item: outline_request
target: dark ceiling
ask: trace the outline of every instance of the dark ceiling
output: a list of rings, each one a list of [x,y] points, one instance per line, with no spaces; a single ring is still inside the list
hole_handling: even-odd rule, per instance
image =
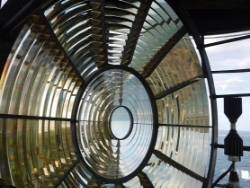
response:
[[[184,6],[191,17],[201,35],[219,34],[223,33],[234,32],[245,31],[250,29],[250,1],[244,0],[222,0],[218,1],[212,0],[180,0],[179,3]],[[33,4],[30,2],[35,2],[28,10],[30,13],[36,6],[42,3],[38,0],[33,0],[29,1],[25,0],[10,0],[6,5],[5,9],[0,11],[0,25],[1,27],[15,15],[20,8],[28,4]],[[178,4],[177,1],[169,0]],[[46,3],[51,2],[50,0]]]
[[[232,32],[236,32],[248,30],[250,29],[250,1],[244,0],[218,0],[220,1],[212,0],[183,0],[182,2],[193,20],[199,32],[204,35],[218,34]]]
[[[250,29],[250,10],[246,9],[238,10],[240,9],[187,9],[197,28],[199,32],[203,35],[219,34],[233,32],[238,32],[248,30]]]

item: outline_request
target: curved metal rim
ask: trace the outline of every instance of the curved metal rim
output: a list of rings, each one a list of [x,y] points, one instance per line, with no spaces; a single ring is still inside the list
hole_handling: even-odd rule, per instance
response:
[[[80,148],[78,146],[77,138],[76,123],[71,126],[72,135],[76,148],[78,152],[78,156],[88,170],[96,177],[104,182],[117,184],[118,183],[123,183],[131,179],[141,172],[144,167],[145,167],[153,152],[155,145],[157,137],[158,131],[158,112],[155,99],[152,91],[150,87],[141,75],[135,70],[124,65],[106,65],[105,67],[101,68],[95,72],[90,75],[85,85],[83,82],[77,94],[77,96],[73,107],[72,114],[72,119],[76,119],[77,117],[78,105],[85,90],[92,80],[94,78],[99,75],[99,74],[108,70],[115,69],[119,69],[124,70],[131,73],[138,78],[144,87],[148,95],[152,109],[153,115],[153,126],[151,142],[149,146],[149,148],[144,158],[139,166],[131,173],[125,177],[124,177],[117,179],[111,179],[105,178],[99,175],[93,171],[91,167],[87,165],[82,155],[81,154]]]
[[[212,74],[209,61],[204,45],[204,38],[202,34],[198,32],[198,31],[193,21],[183,5],[183,3],[179,3],[173,0],[168,0],[168,4],[170,5],[180,18],[182,22],[183,22],[187,29],[193,36],[196,45],[200,55],[204,74],[206,75],[210,97],[211,113],[212,129],[211,142],[210,146],[211,146],[209,163],[208,170],[206,178],[206,180],[203,184],[203,188],[208,188],[212,186],[212,183],[214,175],[215,167],[216,163],[217,151],[216,145],[218,141],[218,117],[217,102],[215,96],[216,96],[214,83]]]

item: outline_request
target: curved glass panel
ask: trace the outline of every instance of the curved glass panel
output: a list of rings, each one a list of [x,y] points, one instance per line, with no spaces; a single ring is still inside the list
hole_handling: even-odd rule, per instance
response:
[[[6,64],[1,78],[0,93],[0,110],[2,118],[0,127],[1,131],[1,153],[4,154],[0,159],[1,168],[0,171],[1,177],[6,183],[14,185],[17,187],[30,187],[35,185],[52,186],[59,182],[65,173],[77,160],[75,149],[72,141],[70,128],[72,109],[75,99],[75,94],[77,93],[82,82],[82,78],[75,73],[73,67],[58,48],[53,37],[53,33],[49,34],[46,30],[46,26],[41,24],[42,19],[34,15],[31,19],[32,23],[28,21],[21,31],[13,47]],[[40,32],[36,32],[39,28]]]
[[[120,179],[126,178],[140,167],[152,144],[153,134],[153,114],[151,101],[146,90],[138,78],[130,72],[119,69],[110,69],[94,76],[86,87],[82,96],[82,100],[78,111],[79,129],[77,130],[78,142],[83,159],[90,170],[101,177],[110,181]],[[121,109],[127,113],[127,117],[134,121],[130,122],[129,129],[121,127],[119,131],[125,132],[124,136],[119,139],[110,126],[116,112],[119,113],[119,109]],[[115,118],[120,124],[127,123],[126,117],[120,115]]]
[[[130,66],[134,68],[134,69],[141,72],[144,68],[150,61],[154,57],[155,53],[167,43],[177,32],[182,26],[182,24],[178,17],[174,13],[170,7],[165,3],[164,4],[161,0],[157,1],[152,1],[151,7],[149,8],[148,13],[142,27],[140,35],[137,42],[133,58]]]
[[[72,0],[60,0],[55,2],[50,2],[47,7],[31,15],[20,31],[5,64],[0,83],[0,157],[0,176],[8,184],[18,187],[158,187],[202,187],[207,159],[209,143],[209,120],[207,96],[202,70],[193,46],[185,28],[178,16],[166,2],[161,0],[134,1]],[[125,128],[121,122],[127,122]]]

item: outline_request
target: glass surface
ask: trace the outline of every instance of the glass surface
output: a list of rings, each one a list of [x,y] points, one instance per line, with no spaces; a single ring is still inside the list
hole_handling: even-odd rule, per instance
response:
[[[208,103],[205,86],[204,84],[204,80],[199,80],[201,81],[196,82],[166,96],[158,100],[157,101],[158,115],[159,123],[164,124],[171,124],[181,125],[185,124],[188,125],[209,126],[209,118],[208,107],[207,103]]]
[[[55,185],[65,173],[64,171],[68,171],[76,160],[75,150],[72,143],[70,127],[70,122],[39,120],[13,119],[6,118],[0,118],[0,126],[1,130],[0,135],[2,142],[1,152],[2,154],[0,159],[1,167],[0,171],[1,177],[7,184],[11,184],[17,187],[31,187],[35,184],[43,186]],[[55,178],[55,173],[57,174]]]
[[[93,6],[95,14],[91,14],[89,7],[89,3],[85,2],[81,2],[73,1],[69,2],[65,1],[64,3],[60,2],[57,3],[48,8],[48,11],[46,12],[46,16],[49,21],[54,32],[69,57],[75,65],[80,74],[83,74],[87,67],[90,68],[87,64],[88,61],[86,61],[89,58],[93,58],[91,64],[96,67],[101,65],[105,63],[105,59],[107,56],[106,52],[102,50],[105,40],[101,35],[103,34],[102,26],[99,22],[98,18],[99,14],[104,14],[101,7],[103,7],[102,4],[98,4],[102,6]],[[93,57],[93,52],[97,52],[98,56]],[[91,24],[94,27],[90,27]],[[85,62],[85,64],[81,63]],[[91,19],[89,18],[94,17]],[[92,42],[90,41],[95,40]]]
[[[78,110],[78,117],[80,124],[77,130],[78,140],[79,146],[85,161],[95,173],[105,178],[112,179],[119,179],[127,176],[136,170],[143,160],[148,151],[152,139],[153,125],[153,120],[151,103],[148,95],[144,87],[137,77],[127,71],[118,69],[111,69],[101,73],[96,77],[91,79],[83,94],[81,104]],[[117,120],[122,121],[124,116],[123,114],[122,118],[116,114],[117,109],[122,109],[124,114],[124,110],[127,110],[127,117],[131,115],[133,120],[133,124],[131,132],[123,139],[119,140],[117,135],[113,136],[110,130],[110,121]],[[123,130],[125,134],[128,132]],[[122,113],[118,111],[117,113]]]
[[[144,172],[147,173],[149,178],[155,187],[176,187],[174,186],[183,187],[201,187],[202,183],[193,178],[186,174],[182,172],[177,170],[177,169],[162,161],[157,159],[153,154],[152,156],[149,163],[152,164],[148,166],[143,169]]]
[[[155,148],[171,158],[173,160],[202,176],[204,172],[206,165],[206,156],[204,161],[203,155],[204,156],[208,155],[208,146],[205,145],[208,144],[208,138],[209,136],[207,128],[188,128],[188,126],[184,128],[174,127],[167,126],[169,127],[161,127],[159,130],[159,135],[157,143]]]
[[[147,79],[147,81],[155,95],[160,94],[160,93],[171,89],[175,87],[180,87],[189,83],[190,81],[190,84],[198,78],[202,78],[202,72],[199,61],[194,48],[190,39],[184,36],[175,46],[164,58],[161,62],[153,72]]]
[[[130,131],[132,128],[132,124],[130,115],[127,109],[123,107],[118,107],[120,108],[115,109],[112,114],[111,116],[110,123],[110,129],[112,133],[116,138],[121,139],[125,138],[130,132]]]
[[[12,51],[8,58],[8,62],[5,66],[3,75],[1,81],[1,90],[0,105],[2,113],[24,115],[55,117],[71,117],[71,111],[74,100],[74,92],[76,93],[81,83],[80,79],[77,75],[73,74],[72,66],[63,56],[58,54],[58,46],[54,45],[48,46],[49,40],[41,30],[41,33],[36,32],[36,29],[45,29],[41,27],[39,28],[35,25],[28,25],[27,23],[24,27],[12,49]],[[70,88],[66,89],[65,84],[67,79],[72,81]],[[61,112],[63,107],[67,112],[66,116]],[[64,102],[69,106],[62,106]],[[39,19],[36,24],[40,23]],[[71,104],[67,100],[71,100]],[[68,97],[64,97],[68,94]]]
[[[206,90],[200,65],[191,41],[186,34],[170,51],[162,54],[166,55],[153,70],[152,74],[145,76],[146,66],[150,67],[152,60],[160,50],[164,50],[183,26],[182,22],[169,5],[163,0],[149,1],[94,1],[62,0],[50,4],[46,9],[31,16],[25,24],[11,50],[4,68],[0,84],[0,116],[0,140],[1,144],[0,151],[0,176],[9,184],[19,187],[78,187],[193,187],[201,187],[202,183],[177,167],[157,157],[155,152],[159,152],[164,156],[198,174],[203,176],[207,158],[209,128]],[[119,68],[107,70],[107,66],[124,65],[126,70],[132,68],[144,77],[138,77],[129,72]],[[126,127],[113,126],[113,122],[130,118]],[[100,70],[98,75],[90,80],[90,75]],[[150,88],[145,87],[141,79],[145,79]],[[120,182],[121,178],[129,178],[126,182]],[[149,161],[143,160],[148,157],[153,152]],[[154,97],[149,93],[151,87]],[[158,136],[154,147],[154,138]],[[73,118],[77,113],[77,121]],[[127,125],[133,122],[133,126]],[[122,113],[122,118],[118,116]]]
[[[75,147],[72,142],[71,127],[70,121],[58,121],[38,120],[44,117],[71,118],[72,109],[77,91],[82,82],[80,78],[73,72],[72,65],[64,58],[63,54],[59,54],[58,46],[52,43],[53,39],[49,38],[50,33],[43,30],[45,26],[40,25],[41,20],[33,19],[37,23],[30,25],[29,21],[24,27],[13,46],[4,69],[4,73],[1,78],[1,96],[0,101],[1,113],[6,114],[23,116],[23,119],[11,119],[7,118],[1,119],[1,131],[0,135],[3,148],[1,150],[2,155],[0,162],[3,167],[0,171],[1,178],[3,178],[7,184],[11,184],[17,187],[52,186],[56,184],[71,167],[76,160]],[[62,113],[63,109],[67,112]],[[29,117],[34,115],[35,118]],[[39,28],[40,32],[36,32]]]
[[[155,149],[160,151],[170,158],[175,161],[198,174],[202,177],[204,173],[207,161],[206,162],[207,158],[203,156],[208,156],[208,139],[209,135],[204,128],[194,129],[186,127],[181,128],[168,126],[169,127],[160,127],[159,131],[157,143]],[[187,186],[190,187],[198,187],[202,185],[202,183],[192,178],[183,172],[179,169],[174,167],[158,158],[156,155],[152,155],[147,165],[143,170],[148,176],[154,185],[158,187],[171,187],[179,185],[179,187]]]
[[[134,55],[130,66],[136,70],[138,71],[142,71],[149,61],[153,58],[156,53],[164,44],[168,42],[179,29],[174,21],[178,19],[174,16],[172,17],[168,14],[173,12],[169,6],[161,6],[162,2],[160,1],[153,1],[152,4],[145,21],[143,25],[143,30],[142,28],[141,33],[136,46]]]

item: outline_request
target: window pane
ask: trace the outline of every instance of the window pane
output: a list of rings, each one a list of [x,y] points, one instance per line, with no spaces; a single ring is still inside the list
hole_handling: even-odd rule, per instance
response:
[[[214,81],[216,92],[216,94],[223,94],[250,93],[250,84],[249,80],[250,76],[250,73],[232,73],[230,74],[213,74]]]

